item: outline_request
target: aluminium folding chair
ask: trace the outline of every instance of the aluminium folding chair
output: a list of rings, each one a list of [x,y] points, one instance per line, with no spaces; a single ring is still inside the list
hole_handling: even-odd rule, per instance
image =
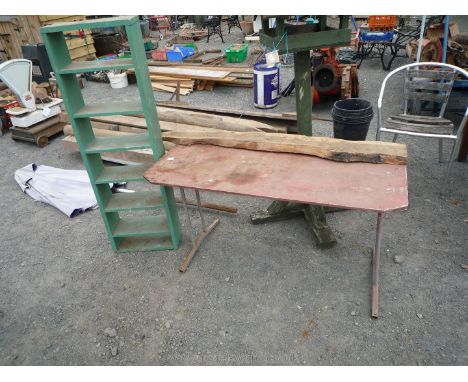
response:
[[[457,129],[451,120],[443,118],[455,77],[458,73],[468,79],[468,72],[456,66],[442,63],[426,62],[421,62],[405,65],[392,71],[385,78],[382,84],[378,100],[378,123],[376,140],[380,140],[382,132],[393,133],[393,143],[397,140],[398,135],[407,135],[426,138],[434,138],[439,140],[439,162],[442,162],[443,147],[441,142],[445,139],[454,141],[441,189],[442,194],[448,182],[450,170],[459,147],[464,128],[468,119],[468,106],[459,127]],[[389,116],[383,124],[382,117],[382,102],[387,81],[391,77],[401,71],[406,71],[404,91],[404,98],[403,113]],[[438,105],[438,116],[423,115],[421,110],[428,101]]]

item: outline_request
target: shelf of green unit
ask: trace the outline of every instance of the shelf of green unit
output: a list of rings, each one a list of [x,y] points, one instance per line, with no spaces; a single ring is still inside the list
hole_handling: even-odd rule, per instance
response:
[[[125,252],[146,251],[167,250],[174,249],[172,242],[171,237],[168,232],[167,235],[160,237],[129,237],[123,238],[119,245],[118,244],[117,252]]]
[[[165,215],[157,215],[155,216],[141,216],[121,217],[112,233],[112,237],[128,237],[139,236],[158,237],[162,236],[163,237],[169,233],[169,229],[167,223],[167,219]]]
[[[40,33],[51,33],[67,31],[71,31],[79,29],[88,29],[103,28],[123,26],[131,25],[139,20],[138,16],[121,16],[119,17],[102,18],[98,19],[82,20],[73,22],[69,22],[55,23],[51,25],[45,26],[40,28]]]
[[[73,118],[85,118],[99,116],[120,115],[124,115],[143,114],[144,112],[141,102],[120,102],[118,103],[101,103],[89,105],[85,105],[77,112],[73,114]]]
[[[143,191],[145,192],[123,193],[118,193],[112,194],[110,199],[104,208],[105,212],[130,211],[135,211],[145,209],[150,209],[163,208],[163,199],[161,193],[157,191]]]
[[[122,69],[123,70],[133,68],[134,64],[133,65],[132,59],[123,58],[121,59],[101,60],[87,61],[73,62],[62,69],[59,70],[59,74],[75,74],[87,72],[114,70]]]
[[[106,137],[94,137],[93,141],[84,147],[87,154],[91,154],[107,152],[120,151],[132,150],[141,149],[147,149],[152,147],[149,141],[148,133],[143,133],[139,134],[129,135]]]
[[[97,184],[105,184],[114,182],[137,181],[141,181],[145,180],[144,175],[145,171],[151,166],[149,165],[127,165],[125,166],[104,166],[100,174],[97,178],[95,182]]]

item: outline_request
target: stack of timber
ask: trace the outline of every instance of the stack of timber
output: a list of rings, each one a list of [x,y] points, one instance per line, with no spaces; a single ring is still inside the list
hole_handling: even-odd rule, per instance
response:
[[[295,112],[286,112],[280,113],[276,112],[260,111],[239,110],[215,107],[203,105],[204,106],[190,104],[186,102],[158,101],[157,104],[168,108],[196,111],[217,115],[234,116],[239,120],[244,119],[252,120],[265,123],[272,127],[276,128],[278,132],[287,133],[297,133],[297,117]],[[312,119],[325,122],[332,123],[333,121],[329,118],[320,117],[316,115],[312,115]]]
[[[160,128],[163,134],[163,142],[167,151],[175,144],[165,139],[165,135],[169,133],[176,133],[182,136],[192,132],[205,134],[209,135],[212,131],[237,132],[248,132],[256,134],[262,134],[266,132],[276,132],[279,130],[264,123],[254,121],[242,120],[235,118],[188,111],[176,111],[172,109],[161,107],[157,107],[160,123]],[[115,116],[102,116],[90,118],[95,136],[124,135],[145,133],[147,128],[145,119],[140,116],[130,116],[119,115]],[[154,162],[152,151],[148,149],[141,150],[132,150],[124,152],[115,152],[103,153],[102,159],[122,164],[145,163],[150,163]],[[79,149],[71,126],[67,125],[64,129],[65,137],[62,142],[66,148],[76,152]]]
[[[69,50],[70,56],[73,61],[84,61],[96,58],[96,51],[93,38],[89,29],[85,29],[80,32],[79,30],[70,31],[64,34],[67,46]],[[55,23],[70,22],[86,20],[86,17],[81,15],[71,16],[49,15],[51,16],[38,16],[41,24],[41,26],[53,24]]]
[[[163,80],[172,79],[173,92],[174,91],[178,80],[181,84],[185,79],[186,87],[190,85],[191,80],[197,90],[212,90],[217,85],[244,87],[253,87],[253,70],[251,67],[228,65],[219,66],[191,63],[177,63],[154,61],[148,62],[151,79],[154,85]],[[128,73],[132,73],[131,68]],[[162,90],[157,88],[154,90]]]
[[[27,128],[23,128],[14,126],[10,127],[11,135],[12,139],[36,143],[40,147],[45,147],[49,142],[49,138],[63,131],[65,125],[62,121],[62,117],[58,115],[36,124]]]
[[[197,41],[207,36],[208,34],[206,29],[198,29],[195,25],[191,24],[183,24],[178,34],[174,36],[172,41],[177,43],[192,42]]]
[[[49,15],[43,15],[39,16],[2,16],[0,19],[0,60],[9,60],[23,57],[21,49],[21,45],[43,43],[39,30],[41,26],[47,25],[60,22],[67,22],[84,20],[86,16],[78,15],[73,16]],[[96,58],[94,43],[90,30],[84,30],[82,34],[77,30],[68,32],[65,36],[68,49],[69,49],[72,60],[79,61]]]
[[[1,16],[0,21],[0,62],[23,57],[21,49],[21,45],[41,43],[42,39],[39,30],[41,24],[38,16]]]
[[[177,76],[169,74],[157,73],[159,74],[154,74],[150,72],[150,76],[153,90],[174,93],[179,86],[179,94],[185,96],[189,94],[193,91],[196,84],[195,80],[182,76]],[[133,75],[134,73],[134,69],[129,69],[126,73]]]

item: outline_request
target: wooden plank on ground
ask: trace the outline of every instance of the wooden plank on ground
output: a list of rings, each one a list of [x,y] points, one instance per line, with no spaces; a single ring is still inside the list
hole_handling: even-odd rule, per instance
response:
[[[162,131],[171,131],[175,129],[203,129],[210,132],[213,129],[233,131],[242,131],[259,132],[261,131],[274,132],[278,130],[267,124],[255,121],[216,115],[205,113],[194,112],[182,110],[176,111],[173,109],[161,107],[157,107],[160,126]],[[92,117],[91,120],[94,121],[120,125],[124,125],[146,129],[146,122],[144,118],[129,116],[115,115],[113,116],[106,116]]]
[[[152,80],[153,84],[159,84],[169,86],[175,88],[177,87],[177,80]],[[194,85],[192,81],[186,82],[179,81],[180,83],[180,88],[193,90],[193,87]]]
[[[151,67],[162,67],[183,68],[187,68],[200,69],[207,70],[207,66],[202,64],[186,63],[182,64],[172,62],[164,61],[148,61],[148,65]],[[253,68],[249,66],[243,66],[236,64],[231,65],[225,65],[213,67],[209,67],[209,71],[227,71],[231,73],[248,73],[253,74]]]
[[[299,135],[278,134],[262,133],[264,134],[234,132],[212,131],[209,133],[185,132],[181,134],[174,132],[163,133],[164,140],[183,145],[205,144],[233,148],[237,148],[260,151],[278,152],[310,155],[341,162],[365,162],[378,164],[382,163],[391,164],[407,164],[407,152],[406,145],[402,144],[376,141],[351,141],[322,137],[311,137]]]
[[[206,113],[187,111],[189,110],[179,110],[176,112],[172,109],[159,106],[157,108],[160,120],[168,121],[185,124],[190,124],[222,130],[246,132],[248,131],[253,132],[267,131],[268,132],[275,132],[277,131],[268,124],[255,121],[247,120],[225,116],[215,115]]]
[[[150,74],[174,75],[180,77],[197,79],[218,80],[224,79],[228,76],[230,72],[226,71],[221,71],[202,69],[196,68],[192,69],[186,68],[159,67],[149,67]]]
[[[101,122],[119,125],[120,131],[123,131],[122,128],[124,126],[146,129],[146,120],[143,118],[127,116],[116,115],[112,116],[102,116],[90,118],[92,122]],[[205,127],[193,125],[160,120],[159,122],[161,131],[178,131],[180,132],[189,131],[209,132],[213,129]]]
[[[176,89],[175,87],[171,87],[163,84],[156,83],[152,83],[152,86],[153,90],[158,90],[174,93]],[[191,90],[187,89],[181,89],[183,88],[179,89],[179,94],[185,96],[191,93]]]

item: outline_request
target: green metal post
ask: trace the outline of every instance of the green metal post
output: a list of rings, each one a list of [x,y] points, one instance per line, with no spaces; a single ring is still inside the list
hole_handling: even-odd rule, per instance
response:
[[[312,136],[312,103],[311,80],[310,54],[308,50],[295,53],[294,58],[295,86],[297,121],[297,126],[299,134],[308,136]]]

